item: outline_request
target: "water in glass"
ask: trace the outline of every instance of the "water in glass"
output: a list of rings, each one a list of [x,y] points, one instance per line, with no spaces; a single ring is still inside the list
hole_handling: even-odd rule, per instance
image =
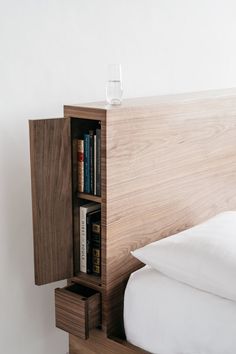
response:
[[[119,80],[108,80],[107,85],[106,92],[107,102],[112,105],[117,105],[121,104],[122,100],[123,89],[122,88],[122,82]]]
[[[112,105],[117,105],[121,104],[123,91],[122,80],[122,72],[121,65],[119,64],[112,64],[108,65],[108,75],[106,89],[106,94],[107,102]]]

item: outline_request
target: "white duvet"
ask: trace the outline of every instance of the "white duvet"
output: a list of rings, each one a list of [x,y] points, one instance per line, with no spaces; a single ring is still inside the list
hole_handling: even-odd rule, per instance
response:
[[[236,354],[236,302],[205,292],[171,279],[163,275],[150,267],[146,266],[132,274],[126,288],[124,302],[124,321],[127,340],[131,343],[155,354]]]

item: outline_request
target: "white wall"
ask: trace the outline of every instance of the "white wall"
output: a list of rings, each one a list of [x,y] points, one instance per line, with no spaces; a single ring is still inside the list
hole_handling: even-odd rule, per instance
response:
[[[0,178],[0,352],[6,354],[64,354],[67,350],[67,336],[61,331],[54,328],[53,288],[59,284],[40,287],[33,286],[33,267],[28,128],[27,120],[32,117],[43,117],[62,116],[62,107],[64,103],[75,103],[92,100],[103,99],[107,63],[118,62],[123,64],[125,97],[140,96],[213,88],[219,88],[236,86],[236,48],[235,44],[236,24],[235,18],[236,2],[227,0],[90,0],[0,0]]]

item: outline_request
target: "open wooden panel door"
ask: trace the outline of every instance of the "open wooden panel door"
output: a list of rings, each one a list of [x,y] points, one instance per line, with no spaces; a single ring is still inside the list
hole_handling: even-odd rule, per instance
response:
[[[71,119],[59,118],[58,119],[36,120],[29,121],[30,133],[31,177],[32,179],[32,198],[33,220],[34,248],[35,278],[35,284],[41,285],[69,278],[73,276],[73,241],[72,206],[71,136]]]

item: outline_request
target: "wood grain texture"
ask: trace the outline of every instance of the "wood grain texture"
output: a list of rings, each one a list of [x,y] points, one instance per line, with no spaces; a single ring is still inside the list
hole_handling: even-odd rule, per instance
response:
[[[147,97],[140,97],[125,99],[123,100],[121,105],[109,105],[106,101],[83,103],[82,104],[66,105],[64,107],[64,116],[67,117],[85,118],[90,120],[99,119],[106,121],[106,117],[107,113],[115,112],[119,112],[119,113],[128,109],[142,109],[146,107],[148,111],[151,106],[163,105],[167,106],[170,104],[176,104],[186,102],[205,100],[209,101],[212,100],[226,98],[226,99],[235,97],[236,93],[236,88],[228,88],[230,89],[210,90],[203,91],[184,93],[172,94],[166,95],[162,95]]]
[[[74,137],[73,127],[73,123],[72,125],[72,130],[71,128],[72,136],[72,164],[73,168],[72,177],[72,183],[73,197],[72,202],[73,218],[73,273],[74,275],[79,273],[80,269],[80,231],[79,233],[80,225],[80,214],[79,212],[80,204],[79,200],[76,196],[78,191],[78,139]]]
[[[65,105],[64,108],[64,117],[68,118],[83,118],[89,120],[96,121],[104,121],[106,117],[106,109],[102,108],[96,108],[83,106],[69,105]]]
[[[87,297],[83,292],[71,292],[69,289],[74,287],[75,285],[70,286],[62,289],[55,289],[55,300],[56,322],[56,326],[61,329],[79,337],[83,339],[87,339],[89,335],[89,329],[97,327],[100,323],[100,318],[101,314],[100,307],[100,294],[98,293],[89,294]]]
[[[110,339],[106,337],[105,333],[99,330],[92,330],[88,340],[84,341],[77,337],[72,335],[69,336],[69,347],[70,349],[69,354],[135,354],[133,353],[140,354],[148,354],[148,352],[134,346],[125,342],[120,343],[114,340]]]
[[[78,198],[90,201],[95,201],[93,202],[101,203],[101,197],[99,196],[94,195],[86,193],[77,193],[77,196]]]
[[[101,122],[102,150],[101,154],[102,182],[101,210],[102,214],[102,274],[99,283],[93,278],[87,275],[83,278],[75,266],[76,282],[100,289],[102,302],[102,331],[90,331],[90,338],[86,341],[70,335],[70,354],[138,353],[140,350],[123,342],[118,343],[107,337],[123,335],[123,299],[125,287],[130,274],[143,265],[130,256],[130,251],[156,240],[167,236],[197,224],[221,211],[236,209],[236,89],[225,90],[126,100],[118,107],[107,106],[104,102],[77,106],[65,106],[65,117],[74,119],[62,119],[58,125],[57,120],[37,121],[30,122],[31,140],[31,159],[36,283],[41,284],[51,281],[73,277],[72,256],[73,251],[72,234],[72,212],[74,221],[78,223],[78,211],[82,196],[77,197],[75,185],[73,184],[74,197],[72,202],[71,167],[71,140],[82,136],[85,129],[94,128]],[[87,306],[91,300],[86,300],[83,306],[77,294],[72,299],[69,294],[58,290],[57,308],[61,328],[82,338],[88,337],[89,327],[93,327],[99,312],[95,298],[91,303],[90,311]],[[79,248],[79,228],[73,227],[74,240]],[[77,306],[75,318],[71,312],[71,307]],[[72,120],[72,136],[68,129]],[[95,314],[91,323],[88,319]]]
[[[35,283],[38,285],[44,284],[63,279],[69,278],[73,276],[73,249],[72,226],[72,211],[71,152],[70,119],[63,119],[34,120],[29,122],[30,130],[30,144],[31,166],[32,188],[33,231],[34,239]]]
[[[102,176],[102,292],[102,325],[108,335],[121,335],[123,331],[122,315],[124,291],[129,275],[142,265],[131,256],[130,251],[156,240],[192,226],[223,210],[236,209],[236,197],[234,192],[236,185],[236,89],[212,91],[124,100],[121,106],[109,106],[103,102],[74,106],[65,106],[65,117],[82,117],[90,120],[101,119],[102,152],[101,156]]]
[[[107,111],[106,133],[106,216],[103,223],[105,235],[103,240],[104,258],[103,275],[105,279],[104,316],[106,323],[107,333],[120,335],[122,331],[123,295],[128,276],[142,264],[131,256],[130,251],[154,241],[190,227],[224,210],[236,209],[236,94],[235,90],[230,95],[217,93],[180,96],[180,98],[151,99],[151,105],[139,103],[133,106],[124,104],[122,108]]]
[[[107,297],[106,292],[107,290],[106,286],[107,282],[106,274],[107,260],[107,250],[106,246],[107,232],[107,127],[107,118],[101,122],[101,196],[102,200],[101,207],[101,278],[103,291],[102,302],[102,327],[104,331],[107,331],[108,316],[107,307],[107,303],[106,299]]]
[[[86,301],[82,300],[83,298],[76,294],[66,291],[66,289],[55,289],[55,309],[56,327],[57,327],[67,332],[75,335],[83,339],[86,339],[88,335],[88,331],[87,306]]]
[[[76,276],[72,278],[72,281],[76,283],[80,283],[86,286],[90,287],[99,291],[102,291],[101,282],[101,277],[91,274],[84,273],[82,272],[78,272]]]

